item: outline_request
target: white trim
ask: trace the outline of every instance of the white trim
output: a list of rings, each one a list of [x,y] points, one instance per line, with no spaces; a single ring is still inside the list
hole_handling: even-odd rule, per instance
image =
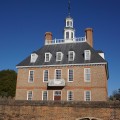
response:
[[[34,70],[29,70],[28,81],[28,83],[33,83],[34,81]],[[33,81],[30,81],[30,72],[33,71]]]
[[[45,57],[44,62],[49,62],[50,62],[52,55],[50,52],[47,52],[46,54],[45,52]],[[49,60],[48,61],[46,60],[46,56],[48,53],[49,57]]]
[[[58,66],[73,66],[71,65],[78,66],[83,66],[96,65],[104,65],[108,63],[106,62],[102,63],[90,63],[76,64],[68,64],[54,65],[41,65],[27,66],[16,66],[16,68],[30,68],[39,67],[37,68],[42,67],[40,68],[44,67],[53,66],[53,67]]]
[[[73,82],[74,80],[74,69],[68,69],[68,75],[67,79],[68,77],[68,82]],[[69,81],[69,70],[73,70],[73,81]]]
[[[68,51],[68,61],[74,61],[75,57],[75,52],[73,51]],[[70,59],[70,55],[72,52],[73,56],[73,59]]]
[[[74,101],[74,95],[73,91],[72,90],[68,90],[67,93],[67,97],[67,101]],[[73,100],[68,100],[69,94],[68,93],[71,92],[72,92],[72,96],[73,98],[72,97]]]
[[[27,101],[28,99],[28,93],[31,92],[32,92],[32,99],[30,100],[33,100],[33,91],[32,90],[28,90],[27,93]]]
[[[54,101],[54,97],[55,91],[61,91],[61,101],[62,99],[62,90],[53,90],[53,99]]]
[[[56,61],[61,61],[62,61],[63,57],[63,53],[61,52],[57,52],[56,53]],[[60,58],[61,56],[60,60],[57,58],[59,58],[58,55],[60,53],[61,54]]]
[[[43,90],[45,91],[42,91],[42,101],[43,99],[43,93],[46,91],[47,93],[47,101],[48,99],[48,91],[47,90]]]
[[[84,68],[84,82],[91,82],[91,68]],[[86,77],[86,69],[89,69],[90,71],[89,75],[90,73],[90,80],[89,81],[85,79]]]
[[[91,60],[91,51],[89,50],[84,50],[84,60]],[[89,56],[88,57],[88,55],[89,55]]]
[[[86,101],[86,92],[90,92],[90,102],[91,100],[91,91],[89,90],[85,90],[84,93],[84,101]]]
[[[43,82],[48,82],[48,81],[44,81],[44,74],[46,70],[48,71],[48,79],[49,81],[49,70],[48,69],[45,70],[43,70]]]

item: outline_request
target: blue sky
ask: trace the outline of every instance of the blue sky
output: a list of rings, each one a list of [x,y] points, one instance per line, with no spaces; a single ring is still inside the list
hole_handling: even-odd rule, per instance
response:
[[[67,5],[68,7],[68,0],[0,0],[0,56],[1,54],[0,61],[0,70],[7,69],[12,69],[16,70],[16,65],[29,55],[32,52],[40,48],[44,43],[44,36],[45,32],[50,31],[53,33],[53,38],[63,38],[63,30],[65,25],[64,21],[68,14]],[[105,57],[109,64],[109,75],[110,77],[108,81],[108,88],[109,96],[113,90],[120,88],[120,68],[119,70],[120,64],[120,23],[120,0],[71,0],[71,15],[74,20],[74,27],[76,31],[76,37],[81,37],[85,35],[84,30],[89,27],[93,28],[94,44],[94,48],[98,50],[103,50],[105,53]]]

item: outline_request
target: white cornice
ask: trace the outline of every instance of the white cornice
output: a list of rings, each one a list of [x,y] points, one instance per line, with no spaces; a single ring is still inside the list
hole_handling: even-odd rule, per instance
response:
[[[106,62],[102,63],[90,63],[76,64],[68,64],[54,65],[41,65],[27,66],[16,66],[16,68],[35,68],[33,67],[39,68],[46,67],[50,67],[63,66],[86,66],[99,65],[104,65],[108,63]]]

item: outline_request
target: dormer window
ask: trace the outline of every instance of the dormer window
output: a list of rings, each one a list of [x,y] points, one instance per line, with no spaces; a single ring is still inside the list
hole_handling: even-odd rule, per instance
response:
[[[32,53],[31,56],[30,62],[33,63],[35,63],[38,57],[39,56],[35,53]]]
[[[68,54],[68,61],[74,61],[75,56],[75,52],[73,51],[69,51]]]
[[[91,51],[89,50],[85,50],[84,53],[84,59],[86,60],[90,60],[91,58]]]
[[[50,60],[52,56],[52,54],[50,53],[45,53],[45,62],[50,62]]]
[[[56,55],[56,61],[62,61],[63,57],[63,53],[61,52],[57,52]]]

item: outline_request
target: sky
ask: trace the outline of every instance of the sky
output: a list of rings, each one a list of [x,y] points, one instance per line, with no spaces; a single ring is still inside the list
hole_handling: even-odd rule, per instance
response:
[[[44,38],[45,32],[53,32],[53,38],[59,39],[63,39],[63,30],[65,26],[65,19],[68,15],[68,0],[0,0],[0,56],[0,70],[8,69],[12,69],[17,71],[16,66],[19,63],[34,51],[40,48],[44,45]],[[104,51],[105,55],[105,59],[108,61],[109,69],[108,92],[109,96],[115,90],[120,88],[120,56],[120,0],[71,0],[71,16],[74,20],[74,26],[76,33],[76,37],[85,37],[85,28],[93,28],[94,49]]]

